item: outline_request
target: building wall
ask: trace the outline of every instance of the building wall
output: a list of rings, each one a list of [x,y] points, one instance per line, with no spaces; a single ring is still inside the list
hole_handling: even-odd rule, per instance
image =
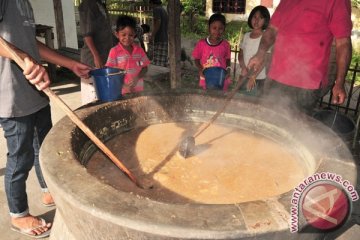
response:
[[[240,20],[246,21],[251,10],[256,6],[261,5],[262,0],[246,0],[246,7],[245,14],[224,14],[228,22],[233,21],[242,21]],[[213,6],[213,0],[206,0],[206,16],[209,17],[213,14],[212,8]],[[272,1],[272,8],[267,8],[269,9],[271,15],[273,13],[277,5],[279,4],[280,0],[269,0]]]
[[[75,17],[75,10],[74,1],[72,0],[62,0],[62,5],[64,17],[64,24],[66,40],[66,47],[73,48],[77,49],[78,47],[77,31]]]
[[[30,0],[34,11],[35,19],[36,23],[53,27],[54,39],[54,44],[55,48],[58,48],[57,38],[57,34],[55,18],[54,7],[52,0]],[[64,23],[66,42],[66,47],[74,48],[78,48],[75,19],[74,4],[73,0],[62,0],[63,15],[64,19],[63,18]]]

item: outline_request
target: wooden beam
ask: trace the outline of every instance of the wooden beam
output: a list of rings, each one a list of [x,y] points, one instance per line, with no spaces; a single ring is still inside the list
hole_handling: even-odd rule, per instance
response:
[[[65,47],[66,47],[66,41],[64,23],[63,19],[62,0],[53,0],[55,17],[56,27],[57,36],[58,48]]]
[[[181,87],[181,42],[180,19],[180,0],[168,0],[168,14],[169,18],[168,29],[169,51],[170,78],[171,87],[172,89]]]

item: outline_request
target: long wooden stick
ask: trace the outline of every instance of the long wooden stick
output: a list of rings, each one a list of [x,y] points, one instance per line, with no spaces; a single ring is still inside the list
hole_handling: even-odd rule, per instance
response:
[[[51,99],[56,102],[59,106],[76,125],[93,141],[96,146],[102,150],[104,154],[109,157],[112,162],[117,166],[138,186],[139,186],[137,179],[135,177],[125,166],[105,145],[86,125],[66,104],[63,100],[56,95],[50,88],[47,88],[42,91]],[[0,39],[0,43],[4,48],[12,57],[15,62],[23,69],[25,68],[25,63],[20,57],[9,45],[1,36]]]
[[[232,99],[239,89],[244,81],[249,78],[251,79],[248,81],[255,81],[256,76],[254,75],[254,71],[251,69],[250,69],[247,74],[238,81],[235,87],[229,94],[225,100],[223,104],[217,111],[215,115],[207,122],[204,123],[200,126],[198,131],[194,134],[194,138],[196,138],[198,136],[208,128],[218,117],[225,109],[228,105],[229,101]]]

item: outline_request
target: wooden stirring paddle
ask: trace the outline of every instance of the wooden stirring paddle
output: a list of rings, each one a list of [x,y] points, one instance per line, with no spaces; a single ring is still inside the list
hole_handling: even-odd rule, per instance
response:
[[[90,138],[97,147],[101,149],[104,154],[109,157],[112,162],[129,177],[129,179],[133,182],[139,187],[144,189],[147,188],[152,188],[148,182],[144,185],[139,183],[137,179],[125,166],[106,146],[87,126],[66,104],[63,100],[56,95],[50,88],[47,88],[42,90],[50,99],[56,102],[59,106],[76,125]],[[7,41],[0,37],[0,43],[4,48],[12,57],[17,64],[23,69],[25,68],[25,62],[21,58],[10,46]]]

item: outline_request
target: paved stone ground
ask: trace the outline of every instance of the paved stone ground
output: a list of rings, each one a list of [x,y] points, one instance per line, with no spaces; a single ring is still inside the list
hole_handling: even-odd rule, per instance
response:
[[[8,209],[6,201],[3,182],[6,159],[6,144],[3,135],[2,129],[0,127],[0,134],[2,135],[0,138],[0,239],[9,240],[25,240],[29,238],[14,232],[10,230],[10,219],[8,213]],[[75,79],[67,74],[64,74],[59,76],[58,82],[51,87],[68,105],[71,109],[75,109],[81,106],[80,93],[80,88],[78,79]],[[31,213],[35,215],[39,215],[50,221],[53,219],[55,212],[55,208],[47,208],[42,206],[40,201],[41,193],[34,171],[31,171],[27,184],[27,188],[28,192],[30,209]],[[330,240],[334,239],[343,240],[354,240],[359,239],[360,229],[359,222],[360,224],[360,201],[354,203],[354,210],[350,220],[347,224],[334,233],[327,234],[324,239]],[[52,104],[52,115],[54,124],[65,115],[58,107]],[[148,83],[146,87],[147,90],[151,89],[164,90],[170,85],[166,82],[161,82],[158,84],[152,83]],[[191,71],[187,71],[185,74],[191,86],[197,86],[197,77],[192,75]],[[354,156],[359,164],[359,149],[354,150]],[[360,179],[357,185],[358,192],[360,192]],[[359,167],[358,172],[360,173]]]

